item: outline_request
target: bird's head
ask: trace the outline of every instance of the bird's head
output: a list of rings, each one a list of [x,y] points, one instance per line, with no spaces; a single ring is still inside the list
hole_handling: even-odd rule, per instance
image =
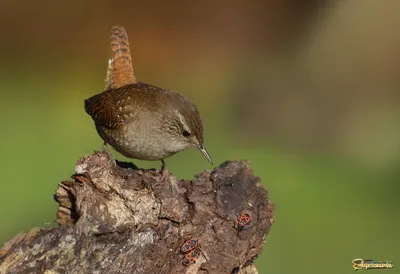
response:
[[[170,142],[175,148],[178,151],[185,149],[185,148],[194,147],[198,148],[210,163],[213,164],[212,160],[204,145],[203,130],[203,123],[201,117],[199,113],[195,107],[191,108],[186,107],[184,110],[174,109],[171,114],[164,123],[164,129],[167,134],[166,138],[170,138]]]

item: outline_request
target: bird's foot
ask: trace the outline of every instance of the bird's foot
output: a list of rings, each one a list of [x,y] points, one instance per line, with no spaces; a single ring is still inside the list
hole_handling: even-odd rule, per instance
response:
[[[108,146],[107,148],[107,144],[108,143],[104,142],[102,148],[102,152],[104,152],[109,153]]]
[[[107,144],[105,141],[104,144],[103,144],[101,152],[106,154],[110,157],[108,158],[112,158],[111,152],[109,150],[107,146]]]
[[[169,169],[165,168],[161,171],[162,176],[162,180],[166,182],[169,182],[170,175],[168,170]]]
[[[103,146],[101,151],[102,155],[103,153],[106,154],[114,166],[118,165],[117,164],[116,161],[112,156],[112,155],[107,146],[107,143],[105,142],[104,141]]]
[[[99,151],[95,151],[94,153],[99,156],[101,156],[101,154],[105,153],[109,155],[109,156],[111,155],[108,149],[107,144],[108,143],[104,142],[101,150]]]
[[[165,182],[169,182],[170,174],[165,164],[164,160],[162,160],[162,166],[161,171],[160,171],[162,176],[162,180]]]

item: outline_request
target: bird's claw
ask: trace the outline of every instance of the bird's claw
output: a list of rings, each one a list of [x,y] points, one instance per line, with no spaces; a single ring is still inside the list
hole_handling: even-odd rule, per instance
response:
[[[165,164],[164,160],[162,160],[162,167],[160,173],[161,171],[162,179],[163,181],[168,182],[169,180],[170,174]]]

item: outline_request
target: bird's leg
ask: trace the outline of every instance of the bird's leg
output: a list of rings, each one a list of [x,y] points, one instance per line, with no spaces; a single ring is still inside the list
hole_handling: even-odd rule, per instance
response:
[[[101,151],[95,151],[95,154],[99,156],[101,156],[102,153],[107,153],[110,157],[110,152],[109,152],[107,147],[107,143],[104,141]]]
[[[111,159],[112,157],[111,152],[108,150],[107,143],[104,141],[102,149],[102,153],[106,153],[109,157]]]
[[[107,143],[104,141],[102,149],[102,152],[105,152],[109,153],[107,146]]]
[[[165,182],[166,181],[169,179],[169,172],[166,166],[164,159],[160,160],[162,161],[162,165],[161,170],[162,178]]]
[[[104,141],[102,149],[102,151],[100,152],[105,153],[106,153],[109,159],[112,161],[113,165],[116,165],[116,161],[117,160],[113,159],[111,152],[108,150],[107,143]]]

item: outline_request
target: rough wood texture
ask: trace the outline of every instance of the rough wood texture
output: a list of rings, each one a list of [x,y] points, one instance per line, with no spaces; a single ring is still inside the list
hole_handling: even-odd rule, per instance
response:
[[[273,222],[273,203],[268,200],[268,193],[261,184],[258,177],[254,176],[248,162],[227,162],[216,168],[212,172],[206,171],[199,175],[192,181],[178,180],[172,174],[165,180],[158,171],[137,169],[131,164],[115,162],[107,152],[99,152],[78,160],[75,174],[72,181],[64,181],[59,184],[56,195],[59,206],[57,220],[61,227],[36,229],[26,234],[19,234],[7,243],[0,252],[0,273],[176,273],[257,273],[252,263],[262,250],[265,238]],[[180,253],[180,248],[186,239],[198,239],[201,246],[201,256],[196,262],[188,267],[181,265],[184,254]],[[242,212],[250,214],[252,221],[241,230],[237,230],[237,219]]]

